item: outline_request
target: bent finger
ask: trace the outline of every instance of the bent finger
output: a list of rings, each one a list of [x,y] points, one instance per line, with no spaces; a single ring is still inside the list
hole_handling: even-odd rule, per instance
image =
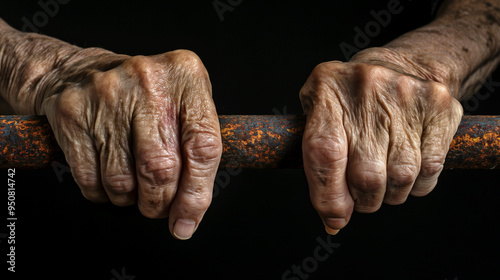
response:
[[[324,114],[323,109],[316,107],[309,112],[303,139],[303,151],[304,169],[308,182],[311,201],[314,207],[323,221],[325,228],[329,234],[334,234],[344,227],[348,222],[352,214],[354,203],[349,191],[346,179],[347,153],[348,149],[346,136],[338,110],[333,110],[333,114]]]
[[[76,89],[68,89],[68,91],[60,94],[54,95],[44,100],[42,107],[42,113],[46,114],[48,120],[52,127],[55,137],[65,156],[66,161],[70,166],[72,175],[75,181],[81,190],[84,197],[91,201],[101,203],[109,200],[101,182],[99,157],[93,140],[88,133],[81,120],[77,119],[85,114],[78,105],[81,104]]]
[[[179,185],[169,213],[169,224],[171,232],[175,237],[182,240],[189,239],[196,230],[211,202],[215,176],[218,168],[222,151],[222,142],[220,134],[220,128],[215,106],[211,97],[211,89],[207,74],[194,77],[196,81],[185,90],[181,110],[180,109],[182,169]]]

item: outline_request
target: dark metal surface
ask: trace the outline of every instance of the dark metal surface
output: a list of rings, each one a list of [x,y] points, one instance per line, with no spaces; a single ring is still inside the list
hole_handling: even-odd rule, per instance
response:
[[[456,134],[450,146],[445,165],[446,168],[477,169],[500,169],[500,116],[464,116]]]
[[[305,123],[305,116],[285,115],[262,116],[248,115],[235,115],[231,116],[219,116],[220,120],[223,143],[223,153],[220,167],[267,168],[302,168],[301,141]],[[44,116],[0,116],[0,168],[7,168],[13,167],[22,168],[41,168],[49,166],[54,161],[64,162],[64,156],[60,150],[51,131],[50,126]],[[446,161],[445,168],[483,169],[500,168],[500,116],[465,116],[451,145]]]

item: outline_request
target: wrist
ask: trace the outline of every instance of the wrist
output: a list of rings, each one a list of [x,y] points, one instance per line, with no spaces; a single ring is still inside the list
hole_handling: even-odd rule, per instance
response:
[[[452,64],[446,64],[437,59],[423,55],[412,53],[410,48],[400,49],[402,48],[382,47],[377,47],[363,50],[354,56],[351,60],[353,62],[360,62],[383,66],[398,72],[414,76],[424,80],[433,81],[443,84],[449,88],[451,92],[458,87],[458,78],[455,73],[459,72],[456,65]]]
[[[53,95],[61,92],[69,85],[73,85],[81,83],[91,75],[97,71],[104,71],[113,67],[121,62],[129,56],[119,55],[107,50],[99,48],[87,48],[81,49],[64,58],[63,62],[55,64],[51,70],[44,74],[36,88],[34,105],[36,114],[45,114],[42,109],[42,105],[43,101]]]
[[[103,49],[95,48],[84,49],[41,34],[20,32],[10,27],[4,22],[0,20],[0,94],[14,110],[18,114],[39,114],[43,100],[53,94],[54,85],[61,82],[61,78],[68,69],[72,69],[76,65],[82,64],[82,61],[89,60],[93,57],[112,53]]]
[[[39,93],[39,89],[46,81],[47,74],[60,65],[64,64],[66,58],[77,52],[79,48],[56,40],[43,35],[32,33],[24,33],[11,28],[0,31],[0,92],[4,98],[14,110],[18,114],[35,114],[35,101]]]

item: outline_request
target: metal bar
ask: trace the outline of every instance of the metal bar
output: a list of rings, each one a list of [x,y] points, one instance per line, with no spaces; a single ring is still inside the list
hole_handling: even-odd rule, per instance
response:
[[[257,115],[230,115],[219,116],[223,143],[223,153],[220,167],[265,168],[302,168],[302,161],[301,141],[305,123],[305,116],[297,115],[275,115],[269,116]],[[10,116],[0,116],[0,168],[24,168],[29,169],[49,167],[55,161],[64,162],[64,156],[56,142],[47,119],[43,116]],[[464,116],[452,143],[446,159],[445,168],[478,169],[500,169],[500,116]]]

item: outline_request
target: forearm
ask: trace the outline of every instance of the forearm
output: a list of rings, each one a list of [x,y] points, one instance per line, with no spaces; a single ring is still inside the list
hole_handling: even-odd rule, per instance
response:
[[[54,79],[56,73],[71,64],[82,59],[93,55],[97,55],[108,52],[104,50],[95,48],[89,49],[83,49],[50,37],[34,33],[26,33],[18,31],[10,27],[0,18],[0,94],[9,104],[17,114],[40,114],[39,109],[44,97],[49,80]]]
[[[495,69],[500,60],[500,0],[450,0],[443,3],[435,20],[427,25],[405,34],[384,46],[381,50],[382,56],[386,55],[391,57],[392,61],[400,68],[424,79],[438,81],[448,86],[452,95],[458,99],[464,99],[476,92],[488,74]],[[373,59],[373,54],[366,54],[360,53],[359,59]]]

